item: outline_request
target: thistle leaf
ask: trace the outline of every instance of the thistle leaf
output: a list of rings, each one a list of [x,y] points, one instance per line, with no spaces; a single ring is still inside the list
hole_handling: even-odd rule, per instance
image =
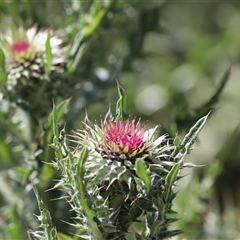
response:
[[[180,146],[178,146],[179,142],[179,140],[175,140],[174,143],[175,145],[176,143],[176,149],[173,151],[172,156],[172,160],[173,158],[174,162],[178,162],[181,159],[187,154],[188,154],[191,149],[201,130],[205,124],[210,113],[209,114],[205,116],[198,120],[195,124],[189,131],[185,136],[183,140],[181,141]]]
[[[186,146],[187,144],[187,143],[191,142],[192,143],[191,145],[193,144],[201,130],[205,124],[207,120],[209,114],[205,116],[198,120],[195,124],[190,130],[189,132],[184,138],[180,145],[182,148]]]
[[[174,141],[174,145],[177,149],[179,153],[182,149],[181,146],[181,141],[179,137],[175,137]]]
[[[37,200],[38,206],[40,212],[40,216],[38,216],[38,220],[40,221],[40,227],[45,230],[42,232],[43,236],[41,239],[52,240],[59,240],[56,229],[52,221],[52,219],[50,213],[46,207],[42,199],[41,198],[39,193],[36,187],[33,184],[33,189]],[[33,233],[34,235],[34,232]]]
[[[50,133],[52,128],[54,135],[54,136],[59,137],[58,123],[59,123],[63,116],[70,103],[70,100],[72,99],[67,99],[61,102],[56,106],[54,103],[53,107],[53,111],[50,114],[48,118],[48,127],[50,131]],[[51,139],[47,139],[49,140],[48,143],[51,142]]]
[[[77,52],[81,45],[84,34],[84,33],[82,30],[77,33],[75,38],[74,41],[73,45],[70,50],[69,55],[70,57],[74,57],[77,53]]]
[[[59,240],[73,240],[73,238],[66,235],[62,233],[59,233],[58,236]]]
[[[172,189],[172,187],[176,180],[180,169],[180,162],[177,163],[172,167],[170,171],[166,177],[166,193],[165,198],[166,202],[169,200]]]
[[[138,176],[139,177],[143,180],[145,184],[145,188],[147,192],[149,192],[151,184],[150,176],[147,170],[145,163],[143,159],[137,159],[135,166],[136,166],[136,172]]]
[[[7,78],[7,74],[5,72],[5,57],[4,53],[0,47],[0,82],[6,82]]]
[[[45,46],[46,62],[46,68],[48,73],[50,73],[52,64],[52,53],[50,39],[51,38],[50,35],[48,35]]]
[[[116,105],[116,119],[123,119],[123,120],[127,118],[128,115],[126,109],[126,95],[124,90],[118,83],[117,87],[118,87],[119,98]]]
[[[1,81],[6,82],[7,80],[7,74],[5,73],[4,72],[0,67],[0,83]]]
[[[4,53],[0,47],[0,69],[4,70],[5,68],[5,57]]]
[[[84,53],[87,46],[87,43],[83,43],[79,48],[75,57],[71,65],[68,65],[69,71],[72,72],[74,71],[82,58]]]
[[[170,230],[168,231],[161,232],[158,236],[158,239],[164,239],[172,237],[180,234],[184,232],[180,230]]]

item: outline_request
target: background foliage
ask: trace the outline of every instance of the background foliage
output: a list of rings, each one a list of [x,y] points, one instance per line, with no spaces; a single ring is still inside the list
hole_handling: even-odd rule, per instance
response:
[[[161,124],[161,133],[167,132],[174,138],[176,130],[181,137],[197,119],[214,109],[208,122],[200,136],[199,142],[189,161],[206,166],[186,172],[186,177],[179,182],[179,194],[174,203],[176,210],[184,216],[175,226],[185,232],[176,238],[197,239],[239,239],[239,203],[240,197],[238,176],[240,171],[238,143],[239,139],[239,83],[238,78],[240,70],[239,62],[240,50],[239,46],[240,4],[236,2],[193,2],[129,1],[125,0],[113,1],[0,1],[0,32],[4,33],[9,26],[23,26],[27,29],[35,24],[42,29],[52,28],[64,39],[65,45],[69,47],[67,70],[59,77],[51,76],[55,83],[55,94],[48,96],[57,104],[64,100],[63,104],[68,105],[68,112],[62,114],[62,127],[66,121],[66,133],[78,129],[87,109],[89,117],[96,119],[108,110],[108,104],[116,102],[117,97],[116,78],[124,87],[128,97],[128,107],[133,115],[147,121],[149,126]],[[45,191],[53,186],[58,174],[41,161],[49,162],[54,156],[49,146],[52,130],[48,120],[51,116],[52,102],[44,105],[44,99],[38,100],[37,108],[31,111],[13,103],[2,92],[0,110],[0,179],[0,238],[11,239],[27,239],[27,228],[35,229],[38,223],[36,218],[32,213],[38,213],[35,196],[31,188],[31,182],[38,184],[39,192],[48,206],[58,230],[64,233],[71,232],[71,227],[62,221],[69,221],[71,213],[63,200],[51,201],[61,196],[57,190]],[[231,76],[224,78],[226,72],[232,66]],[[229,80],[223,90],[224,80]],[[1,85],[4,78],[1,73]]]

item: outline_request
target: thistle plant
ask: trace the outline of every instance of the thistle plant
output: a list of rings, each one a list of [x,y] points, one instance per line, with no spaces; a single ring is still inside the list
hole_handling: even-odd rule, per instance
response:
[[[56,159],[51,165],[61,172],[61,178],[55,186],[64,192],[63,196],[76,214],[73,225],[76,229],[75,237],[98,240],[105,239],[164,239],[181,233],[183,231],[171,229],[171,223],[178,220],[178,214],[172,210],[172,203],[177,194],[174,188],[177,182],[181,177],[181,170],[186,167],[192,167],[196,165],[185,162],[186,155],[190,152],[199,133],[207,120],[207,116],[199,119],[182,141],[177,137],[172,141],[167,134],[155,138],[158,126],[147,130],[146,125],[128,115],[126,111],[126,98],[125,93],[121,86],[118,86],[119,96],[115,116],[109,110],[105,117],[101,119],[99,124],[96,122],[92,123],[87,116],[83,122],[81,129],[67,139],[77,144],[73,149],[66,144],[65,130],[58,131],[58,108],[54,107],[52,115],[54,138],[52,146],[55,150]]]

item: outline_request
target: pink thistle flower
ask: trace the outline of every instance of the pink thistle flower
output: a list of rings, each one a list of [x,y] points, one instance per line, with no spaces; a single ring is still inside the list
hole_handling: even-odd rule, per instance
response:
[[[155,139],[155,133],[158,126],[156,126],[153,128],[146,130],[146,125],[140,123],[140,120],[136,121],[136,120],[111,119],[104,122],[99,126],[98,124],[92,124],[86,116],[84,123],[84,128],[74,136],[75,140],[72,140],[88,148],[91,153],[96,157],[102,159],[102,158],[106,160],[123,162],[125,166],[125,164],[135,163],[137,159],[142,158],[148,161],[153,157],[163,153],[165,150],[165,146],[161,146],[162,142],[166,140],[167,136],[166,134],[159,137],[160,138]]]
[[[103,129],[103,140],[101,144],[102,148],[101,154],[105,157],[114,160],[128,160],[132,162],[135,162],[137,158],[140,158],[148,155],[151,148],[152,141],[152,137],[157,127],[150,131],[146,131],[145,126],[140,124],[140,120],[136,122],[135,120],[130,121],[116,120],[117,121],[107,122]]]

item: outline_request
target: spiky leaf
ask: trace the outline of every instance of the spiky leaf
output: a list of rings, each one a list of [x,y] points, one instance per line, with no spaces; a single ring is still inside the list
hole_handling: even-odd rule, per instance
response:
[[[147,170],[146,164],[145,164],[143,159],[137,159],[135,166],[136,166],[136,172],[138,176],[139,177],[143,180],[145,184],[145,188],[148,194],[151,184],[150,176]]]

